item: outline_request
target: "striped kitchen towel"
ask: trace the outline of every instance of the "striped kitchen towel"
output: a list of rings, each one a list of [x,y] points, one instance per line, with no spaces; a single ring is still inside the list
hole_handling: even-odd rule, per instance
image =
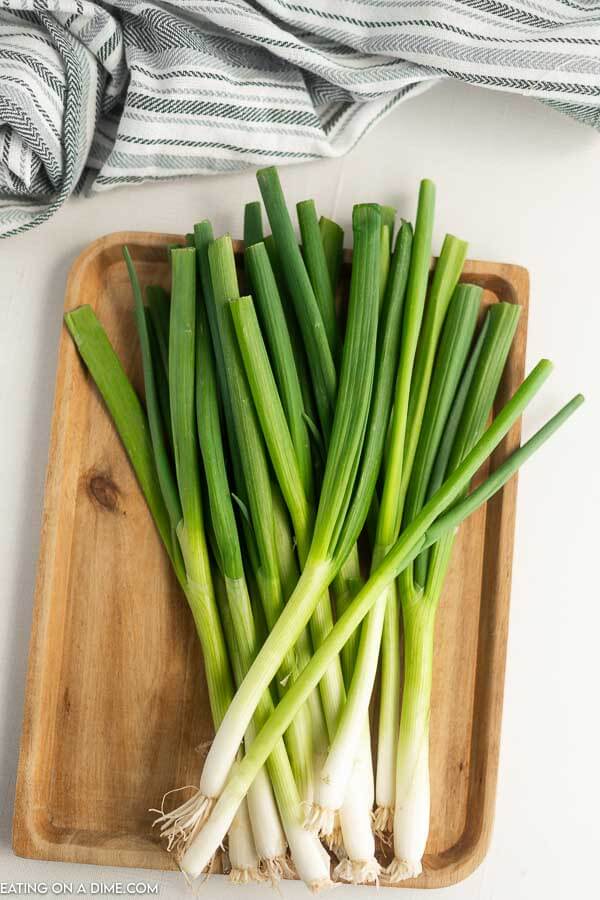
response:
[[[236,171],[252,166],[309,160],[346,153],[363,134],[398,103],[443,78],[456,78],[471,84],[533,96],[594,127],[600,126],[600,5],[592,0],[111,0],[0,0],[0,236],[17,234],[47,219],[74,190],[98,190],[154,179]]]

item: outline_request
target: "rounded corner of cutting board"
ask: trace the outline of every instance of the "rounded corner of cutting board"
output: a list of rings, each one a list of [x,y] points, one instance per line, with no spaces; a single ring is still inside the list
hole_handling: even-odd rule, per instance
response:
[[[131,248],[134,262],[156,262],[162,253],[172,244],[184,244],[185,236],[180,234],[136,231],[118,231],[102,235],[89,244],[80,252],[71,265],[68,273],[64,309],[66,313],[81,304],[82,287],[88,278],[99,277],[108,266],[117,263],[124,263],[122,256],[122,248],[127,245]],[[244,242],[238,239],[232,239],[234,251],[238,256],[243,252]]]
[[[519,304],[527,315],[529,298],[530,276],[529,270],[522,265],[511,263],[492,262],[483,260],[466,260],[462,273],[468,278],[476,278],[481,285],[494,293],[500,301],[505,301]]]

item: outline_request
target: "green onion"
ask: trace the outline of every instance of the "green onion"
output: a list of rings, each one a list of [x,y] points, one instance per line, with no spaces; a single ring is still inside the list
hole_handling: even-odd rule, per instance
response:
[[[325,217],[321,216],[319,222],[319,228],[334,297],[335,298],[339,282],[343,259],[343,247],[344,233],[342,228],[335,222]]]
[[[457,284],[466,257],[467,243],[447,234],[436,266],[426,309],[415,362],[413,378],[411,382],[410,399],[407,420],[407,434],[402,473],[402,497],[405,496],[417,446],[438,342],[443,322],[454,290]]]
[[[350,688],[347,703],[323,773],[324,793],[332,805],[338,803],[346,788],[349,768],[348,763],[358,742],[363,719],[366,715],[377,668],[379,650],[387,606],[397,601],[392,587],[382,597],[374,609],[361,636],[355,671]],[[416,353],[418,326],[413,326],[419,319],[423,301],[422,292],[414,290],[409,296],[405,310],[405,330],[390,435],[390,458],[402,459],[413,361]],[[399,517],[394,508],[393,494],[389,490],[389,480],[395,485],[397,479],[396,471],[392,469],[394,477],[388,480],[390,468],[386,470],[373,563],[375,567],[396,538],[399,526]],[[431,209],[422,196],[417,217],[417,234],[427,234],[423,227],[423,219]],[[394,738],[395,722],[393,716],[389,721],[383,720],[384,729],[380,736],[387,745],[392,741],[386,737],[390,728],[390,739]],[[428,313],[435,301],[439,290],[432,292]],[[395,611],[391,609],[389,616],[396,620]],[[398,656],[397,646],[391,655]],[[425,221],[430,232],[430,220]],[[389,654],[386,662],[389,669]]]
[[[170,518],[174,544],[177,540],[176,535],[183,516],[182,508],[177,487],[166,447],[165,429],[162,417],[154,367],[151,351],[150,333],[146,311],[143,304],[142,293],[134,266],[127,248],[125,246],[123,253],[131,283],[134,298],[136,321],[141,348],[148,419],[150,428],[156,468],[162,493]]]
[[[297,204],[296,208],[302,241],[302,250],[306,266],[319,308],[330,350],[334,360],[338,358],[340,351],[340,344],[336,318],[335,295],[318,221],[314,200],[306,200]]]
[[[366,469],[377,471],[382,452],[390,410],[400,345],[400,324],[408,277],[410,254],[412,243],[412,228],[406,223],[401,228],[396,245],[384,308],[384,319],[378,355],[380,362],[368,430],[369,434],[365,451]],[[346,793],[351,762],[361,739],[377,663],[378,640],[374,653],[365,658],[364,643],[371,645],[372,641],[367,631],[362,632],[356,665],[350,685],[348,699],[324,768],[319,786],[319,796],[322,807],[338,809]]]
[[[146,287],[146,299],[148,306],[149,312],[156,334],[161,361],[165,372],[168,376],[168,356],[169,334],[170,308],[170,299],[168,294],[163,288],[154,285]]]
[[[246,204],[244,214],[244,242],[247,249],[253,245],[263,241],[262,210],[260,202],[256,201]]]
[[[270,365],[269,359],[251,297],[247,296],[232,300],[229,304],[245,371],[271,459],[299,541],[306,543],[309,539],[311,513],[298,463],[294,445]],[[308,549],[305,545],[300,556],[305,556]]]
[[[229,703],[231,679],[220,622],[215,606],[203,517],[199,474],[194,392],[195,386],[195,347],[196,263],[194,249],[176,249],[171,252],[172,278],[169,353],[169,377],[175,470],[182,512],[182,516],[176,528],[186,570],[188,601],[201,636],[207,682],[219,686],[219,690],[210,698],[215,722],[222,721]],[[201,791],[208,797],[214,796],[212,791],[203,790],[201,782]]]
[[[299,472],[300,455],[296,451],[299,441],[294,441],[287,429],[276,385],[251,299],[244,298],[231,303],[231,307],[238,340],[248,379],[274,468],[291,514],[298,543],[301,565],[306,561],[312,530],[312,517],[309,513],[309,501],[312,491],[312,479],[306,479],[305,471]],[[299,422],[296,410],[300,402],[300,392],[296,371],[291,353],[286,353],[286,346],[289,342],[283,314],[279,313],[279,300],[264,248],[259,245],[252,248],[248,255],[249,269],[268,326],[267,333],[272,337],[271,346],[275,348],[275,363],[280,373],[279,382],[283,387],[283,397],[289,396],[289,385],[295,388],[295,408],[287,401],[293,416],[288,415],[288,421],[295,422],[302,436],[300,451],[308,450],[304,438],[307,433],[304,417]],[[334,734],[344,698],[343,677],[338,665],[334,663],[320,684],[320,688],[326,719],[330,732]],[[325,594],[316,606],[311,619],[311,631],[314,644],[318,646],[330,631],[333,623],[329,599]],[[329,834],[334,826],[333,820],[328,819],[325,823],[314,822],[315,826]],[[278,321],[272,321],[278,312]]]
[[[153,365],[161,417],[165,433],[165,438],[169,446],[172,447],[172,429],[170,407],[170,402],[167,371],[162,363],[158,339],[155,327],[147,307],[145,311],[146,316],[151,358],[154,360]]]
[[[584,395],[578,394],[561,409],[524,444],[507,457],[505,461],[475,489],[462,500],[453,505],[442,515],[435,522],[427,531],[424,547],[432,546],[445,534],[454,530],[464,520],[499,491],[516,472],[567,420],[584,402]]]
[[[301,333],[289,294],[280,255],[272,235],[268,235],[264,240],[264,244],[280,296],[291,342],[294,359],[302,393],[304,408],[304,416],[315,444],[322,446],[322,439],[317,427],[318,417],[309,371],[309,367],[302,339]]]
[[[242,357],[254,401],[273,465],[292,520],[297,541],[301,566],[305,564],[310,548],[312,529],[312,517],[299,470],[297,466],[293,444],[288,428],[254,310],[251,298],[246,297],[231,301],[230,306]],[[330,668],[319,685],[327,724],[331,734],[334,734],[345,697],[341,669],[336,661]],[[319,647],[333,626],[329,597],[325,595],[317,604],[313,612],[310,624],[314,645]],[[332,818],[323,825],[326,834],[330,834],[334,826]]]
[[[257,178],[282,266],[284,278],[292,300],[306,349],[320,422],[324,433],[329,434],[334,411],[332,399],[335,395],[336,383],[335,368],[318,302],[302,257],[286,205],[276,169],[268,168],[257,172]]]
[[[371,205],[355,207],[354,220],[356,264],[353,269],[346,339],[340,381],[340,390],[314,532],[301,577],[293,594],[271,631],[229,710],[229,718],[217,734],[206,761],[208,765],[213,754],[223,767],[231,765],[240,734],[254,710],[258,684],[264,690],[273,677],[285,650],[293,645],[314,611],[326,613],[324,604],[318,602],[343,561],[335,562],[335,539],[343,524],[343,517],[352,500],[351,487],[357,475],[365,433],[374,376],[379,296],[378,269],[374,262],[378,261],[381,220],[378,208]],[[335,695],[321,689],[324,704],[337,704],[343,696],[341,673],[336,678]],[[316,627],[319,642],[330,627],[330,622],[319,619],[311,622],[314,637]],[[324,707],[329,729],[335,724],[340,711]],[[362,525],[360,521],[350,544],[355,542]],[[370,501],[369,497],[364,511],[365,517]]]
[[[354,250],[355,257],[353,266],[345,341],[336,411],[316,519],[310,557],[319,565],[323,559],[336,559],[337,540],[344,534],[345,517],[352,508],[352,487],[357,478],[365,435],[374,380],[379,298],[379,278],[378,267],[381,218],[378,207],[364,204],[355,207],[353,212]],[[354,544],[362,527],[356,527],[350,545]],[[337,562],[339,568],[344,560],[340,558]]]
[[[387,233],[389,241],[390,251],[393,246],[394,240],[394,229],[397,210],[393,207],[388,205],[381,205],[382,224],[382,228],[387,228]]]
[[[103,328],[91,307],[83,305],[65,314],[65,323],[85,364],[89,371],[118,431],[129,458],[158,531],[180,580],[184,579],[183,572],[173,540],[170,516],[163,498],[155,464],[150,428],[141,404]]]
[[[229,486],[219,416],[217,386],[206,312],[200,303],[198,319],[197,368],[197,389],[196,394],[198,430],[210,501],[210,511],[221,563],[227,602],[226,615],[231,625],[230,650],[238,684],[242,681],[253,661],[259,646],[253,612],[244,572],[241,549]],[[328,877],[320,847],[302,833],[301,799],[296,785],[304,779],[303,759],[298,757],[298,740],[293,723],[286,735],[290,754],[280,739],[266,762],[294,862],[306,882],[310,884],[322,884]],[[285,845],[275,810],[269,803],[269,785],[264,778],[255,782],[248,798],[251,818],[259,826],[255,839],[259,853],[271,875],[284,864]],[[246,731],[245,741],[247,746],[255,731],[272,713],[273,703],[270,691],[266,689],[258,703],[253,722]]]
[[[131,462],[147,502],[189,603],[202,647],[211,709],[215,726],[219,725],[233,693],[233,686],[220,622],[214,600],[201,516],[197,517],[198,524],[193,544],[200,549],[192,571],[195,578],[191,576],[176,540],[180,542],[185,520],[179,519],[175,529],[171,526],[178,519],[176,502],[172,499],[168,507],[163,497],[157,465],[160,457],[159,444],[157,457],[151,427],[102,327],[89,307],[82,307],[66,315],[65,321],[92,376],[106,403]],[[200,789],[188,803],[183,817],[174,822],[168,814],[161,818],[161,832],[177,845],[180,835],[184,835],[209,812],[213,796],[208,785],[201,781]],[[134,273],[132,282],[138,322],[145,332],[146,321],[139,285]],[[177,293],[177,314],[185,297],[180,280],[173,286]],[[158,421],[158,406],[151,387],[150,397],[154,420]],[[179,384],[178,372],[173,374],[173,382]],[[166,470],[162,468],[162,476],[168,478]],[[179,333],[179,321],[173,332]],[[191,354],[192,369],[195,360]],[[186,456],[180,453],[180,460]]]
[[[229,308],[229,300],[239,295],[231,238],[226,236],[211,243],[207,249],[212,285],[211,295],[206,297],[207,304],[214,303],[214,316],[218,325],[236,443],[236,451],[239,455],[252,530],[258,554],[259,565],[256,574],[267,621],[270,628],[280,615],[283,605],[277,553],[274,536],[270,475],[259,426],[253,412],[252,401],[237,348]],[[296,771],[302,795],[305,795],[312,778],[310,725],[306,709],[304,722],[300,716],[287,739],[294,742],[292,760],[296,766],[302,766],[303,771]],[[293,650],[289,647],[280,662],[278,685],[283,686],[296,676]],[[223,780],[230,768],[224,756],[209,754],[204,766],[213,772],[214,780]]]
[[[414,585],[410,566],[405,569],[399,579],[404,631],[404,682],[396,765],[396,796],[394,822],[394,859],[388,869],[388,878],[393,882],[416,876],[421,872],[421,862],[429,830],[429,716],[435,616],[453,546],[454,534],[450,532],[444,535],[432,552],[426,580],[422,588]],[[519,318],[520,308],[514,304],[500,303],[490,309],[482,348],[477,353],[477,360],[464,404],[461,393],[457,401],[462,410],[457,429],[452,418],[446,426],[454,435],[445,477],[451,476],[482,434],[494,400]],[[415,505],[412,521],[417,520],[420,510]],[[441,414],[438,407],[428,411],[433,416]]]
[[[483,290],[476,285],[459,285],[454,293],[443,328],[435,368],[431,382],[406,498],[404,514],[405,521],[410,522],[420,510],[424,502],[441,438],[474,336]],[[421,585],[425,582],[423,574],[418,574],[417,583]],[[415,564],[416,570],[424,557],[420,556]]]
[[[383,302],[390,265],[391,259],[391,242],[389,228],[387,225],[382,225],[380,239],[380,274],[379,278],[380,284],[380,302]]]
[[[268,343],[278,390],[284,408],[296,459],[306,496],[311,499],[313,495],[313,480],[309,431],[306,418],[301,384],[281,300],[265,244],[259,243],[246,250],[245,259],[265,339]]]

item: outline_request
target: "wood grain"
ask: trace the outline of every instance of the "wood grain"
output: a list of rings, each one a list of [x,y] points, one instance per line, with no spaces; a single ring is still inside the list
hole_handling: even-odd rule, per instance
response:
[[[152,831],[149,809],[170,789],[197,782],[203,750],[212,736],[202,664],[192,623],[119,439],[67,332],[61,339],[39,561],[13,833],[13,847],[19,856],[94,864],[168,869],[175,867]],[[497,776],[507,634],[516,493],[515,479],[461,528],[437,621],[431,724],[432,821],[423,877],[404,886],[434,888],[456,883],[472,872],[485,855],[491,837]],[[128,244],[143,283],[169,284],[165,245],[183,240],[174,234],[118,233],[96,240],[75,262],[68,280],[65,310],[87,303],[95,309],[136,387],[142,388],[131,293],[120,250]],[[523,313],[497,402],[503,403],[522,379],[525,355],[528,272],[518,266],[468,261],[463,280],[482,285],[486,305],[502,300],[522,305]],[[519,442],[520,428],[516,425],[494,454],[494,466]]]

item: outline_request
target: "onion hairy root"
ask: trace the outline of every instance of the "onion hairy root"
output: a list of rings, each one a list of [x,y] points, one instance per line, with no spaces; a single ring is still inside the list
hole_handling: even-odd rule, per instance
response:
[[[374,884],[379,887],[381,868],[375,857],[368,860],[351,860],[347,858],[340,861],[334,871],[334,876],[337,880],[355,884]]]
[[[168,852],[174,852],[176,858],[180,858],[210,815],[215,802],[214,798],[206,797],[199,789],[195,788],[192,797],[171,811],[165,811],[164,805],[167,797],[172,794],[189,788],[189,786],[166,792],[163,796],[160,809],[151,809],[150,811],[160,814],[153,822],[153,827],[160,826],[160,837],[166,839]]]
[[[378,806],[372,814],[373,831],[378,839],[388,846],[391,842],[391,837],[393,833],[394,811],[394,807],[390,806]]]
[[[291,860],[286,856],[281,856],[267,859],[261,859],[260,866],[264,880],[275,886],[281,879],[293,879],[297,877],[297,874]]]
[[[304,820],[304,827],[308,830],[321,836],[327,841],[335,838],[336,830],[340,832],[339,818],[334,810],[322,806],[316,803],[311,803]]]
[[[322,836],[324,843],[328,850],[336,856],[339,861],[348,857],[344,845],[341,824],[338,810],[334,814],[334,822],[332,831],[328,834]]]
[[[389,884],[396,884],[406,880],[418,877],[422,872],[422,867],[421,860],[417,861],[399,860],[395,857],[385,870],[384,875],[385,882]]]
[[[231,868],[228,874],[228,879],[232,884],[239,885],[245,885],[254,882],[263,882],[267,880],[265,875],[256,867],[250,868]]]

